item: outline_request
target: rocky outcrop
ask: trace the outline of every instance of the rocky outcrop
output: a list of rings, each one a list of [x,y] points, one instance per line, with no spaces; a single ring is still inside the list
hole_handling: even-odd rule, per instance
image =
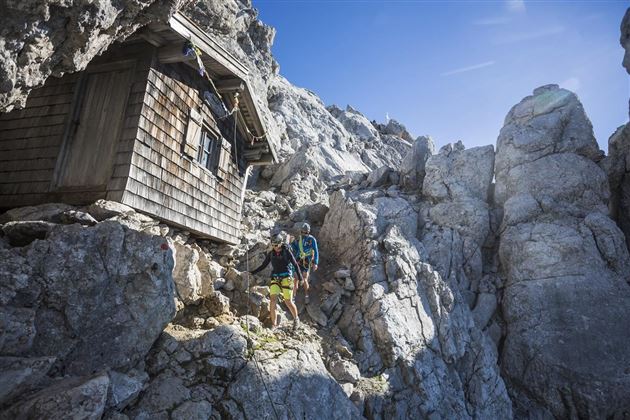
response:
[[[365,116],[355,109],[348,105],[344,111],[337,106],[333,105],[326,108],[344,127],[348,132],[356,135],[359,140],[364,141],[370,141],[379,137],[379,133],[373,123],[368,120]]]
[[[608,139],[608,156],[600,163],[600,167],[607,173],[611,194],[609,207],[611,216],[617,223],[625,235],[626,242],[630,249],[630,123],[618,128],[614,134]]]
[[[2,231],[10,238],[15,239],[15,226],[35,223],[46,224],[47,230],[41,234],[25,229],[21,229],[22,242],[0,246],[0,257],[4,263],[0,266],[0,383],[0,409],[4,406],[3,416],[22,418],[100,418],[109,407],[122,409],[137,396],[146,380],[143,372],[133,368],[143,365],[145,357],[165,326],[175,316],[175,296],[172,276],[174,255],[164,238],[129,228],[145,226],[148,219],[129,208],[121,219],[121,213],[113,212],[99,224],[90,214],[66,205],[49,204],[14,210],[2,215]],[[116,207],[113,203],[99,202],[90,207],[95,214]],[[84,215],[78,218],[68,219],[69,214]],[[14,220],[22,216],[26,221]],[[86,226],[80,222],[90,220]]]
[[[361,190],[351,193],[342,190],[331,195],[330,210],[320,233],[322,244],[335,259],[352,269],[355,290],[341,310],[337,325],[350,345],[363,376],[385,378],[385,389],[375,393],[364,392],[365,415],[376,418],[386,413],[396,418],[404,418],[412,415],[467,418],[511,418],[511,405],[498,371],[496,353],[489,341],[474,324],[473,318],[456,285],[450,285],[430,263],[425,246],[416,237],[418,229],[418,215],[413,201],[400,197],[389,197],[379,190]]]
[[[49,76],[59,76],[84,69],[93,58],[102,53],[114,42],[125,38],[142,26],[155,21],[166,21],[187,0],[138,0],[86,2],[47,1],[5,1],[0,8],[3,24],[0,31],[0,112],[8,112],[14,108],[23,106],[30,91],[42,85]]]
[[[427,136],[420,136],[414,142],[411,151],[405,155],[400,167],[400,183],[402,187],[409,189],[414,189],[423,183],[424,177],[426,172],[425,169],[426,162],[429,157],[435,153],[435,147],[432,139]]]
[[[592,133],[591,125],[575,95],[553,85],[537,89],[509,111],[497,142],[496,171],[496,198],[504,213],[500,239],[499,257],[506,283],[502,303],[502,310],[507,329],[501,353],[502,370],[520,414],[531,416],[578,417],[602,418],[620,416],[629,409],[629,380],[623,368],[630,362],[625,320],[630,316],[630,261],[623,234],[608,216],[607,203],[609,196],[606,176],[596,163],[601,155]]]
[[[618,128],[608,140],[608,156],[602,161],[600,165],[607,174],[611,192],[610,207],[611,215],[617,222],[625,235],[627,244],[630,248],[630,123]],[[625,52],[624,58],[622,63],[626,70],[630,73],[630,7],[626,12],[621,24],[621,33],[620,42]]]
[[[180,327],[168,327],[147,359],[147,369],[153,378],[137,403],[125,411],[133,418],[155,418],[168,417],[168,411],[175,418],[218,418],[275,418],[278,412],[293,418],[312,418],[351,419],[360,418],[358,411],[348,398],[342,389],[328,373],[321,359],[321,351],[314,332],[306,327],[299,337],[280,329],[275,335],[262,329],[255,318],[250,318],[250,334],[245,333],[246,321],[243,317],[240,325],[223,325],[210,330],[190,330]]]
[[[385,166],[398,167],[402,159],[410,148],[408,141],[394,135],[381,136],[364,116],[351,108],[343,111],[333,106],[327,109],[318,97],[310,91],[295,87],[283,78],[278,76],[272,80],[269,90],[269,104],[278,125],[285,134],[286,143],[283,148],[287,154],[291,153],[285,162],[268,175],[263,172],[263,176],[269,176],[271,186],[280,187],[282,192],[287,194],[292,205],[299,206],[309,203],[327,201],[326,188],[333,182],[349,172],[365,172]]]
[[[472,310],[473,318],[478,328],[488,332],[497,346],[501,333],[501,327],[496,322],[492,322],[497,308],[497,290],[501,285],[496,273],[497,269],[493,255],[496,251],[493,230],[496,226],[495,215],[489,204],[494,165],[494,151],[492,146],[478,147],[466,150],[462,144],[458,143],[444,146],[437,155],[430,156],[426,163],[426,173],[422,189],[426,201],[420,205],[420,214],[423,225],[419,234],[429,261],[453,289],[458,290],[465,304]]]
[[[621,34],[620,39],[621,46],[624,48],[625,52],[622,64],[625,69],[630,73],[630,7],[626,12],[622,20],[620,30]]]
[[[141,360],[174,314],[173,286],[171,274],[173,266],[172,255],[164,240],[126,229],[114,222],[104,222],[92,228],[85,228],[79,225],[55,226],[44,240],[37,240],[26,247],[0,250],[4,263],[0,269],[3,280],[1,354],[8,356],[53,357],[57,359],[54,368],[59,374],[85,375],[106,368],[130,368]]]

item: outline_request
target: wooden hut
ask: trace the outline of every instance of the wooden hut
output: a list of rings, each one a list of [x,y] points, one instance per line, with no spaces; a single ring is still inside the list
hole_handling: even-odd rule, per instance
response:
[[[176,13],[167,25],[148,25],[122,43],[114,44],[102,55],[94,59],[84,71],[58,78],[50,77],[44,86],[31,92],[25,108],[0,115],[0,209],[51,202],[86,204],[101,198],[120,202],[201,236],[229,243],[238,242],[243,195],[249,166],[275,163],[275,152],[258,109],[257,100],[248,83],[248,69],[184,15]],[[237,101],[238,111],[232,112]]]

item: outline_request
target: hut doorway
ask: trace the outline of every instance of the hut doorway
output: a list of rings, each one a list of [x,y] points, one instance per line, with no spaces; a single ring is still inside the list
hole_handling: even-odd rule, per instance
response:
[[[88,69],[82,74],[74,101],[72,116],[65,133],[64,141],[55,173],[53,184],[57,191],[88,190],[104,190],[111,175],[119,136],[121,132],[125,110],[133,74],[133,66],[128,63],[118,63]]]

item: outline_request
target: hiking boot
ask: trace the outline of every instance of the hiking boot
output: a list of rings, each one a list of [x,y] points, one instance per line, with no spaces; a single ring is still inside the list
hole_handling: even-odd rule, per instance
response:
[[[293,323],[292,330],[296,332],[300,325],[300,321],[299,318],[295,318],[293,321]]]

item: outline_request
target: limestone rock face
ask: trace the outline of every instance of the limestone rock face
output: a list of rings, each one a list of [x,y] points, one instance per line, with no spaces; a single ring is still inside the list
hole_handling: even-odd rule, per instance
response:
[[[369,393],[365,397],[365,414],[369,417],[386,412],[397,418],[435,415],[445,417],[511,418],[511,404],[498,371],[496,351],[475,325],[473,318],[456,285],[450,285],[430,263],[425,246],[416,237],[418,230],[418,213],[406,198],[392,198],[377,190],[361,190],[351,193],[342,190],[331,195],[330,208],[320,234],[321,245],[337,260],[351,267],[355,288],[336,325],[353,348],[354,357],[363,375],[369,377],[385,377],[387,389],[381,393]]]
[[[336,119],[340,121],[346,130],[359,138],[360,140],[367,141],[377,138],[379,134],[375,126],[361,113],[348,105],[345,110],[343,110],[334,105],[326,108]]]
[[[53,357],[57,359],[53,368],[56,374],[84,375],[108,368],[128,369],[144,358],[154,341],[174,315],[174,290],[172,278],[173,260],[172,254],[164,239],[130,230],[115,222],[106,221],[92,227],[55,225],[45,240],[37,240],[24,248],[6,248],[0,250],[2,287],[0,294],[1,329],[0,334],[0,356]]]
[[[428,260],[451,286],[458,289],[472,310],[485,272],[483,264],[482,251],[490,232],[490,211],[488,201],[494,166],[494,151],[492,146],[477,147],[466,150],[461,142],[444,146],[438,154],[430,156],[426,163],[424,180],[422,190],[428,201],[421,205],[421,219],[425,220],[420,236],[428,255]]]
[[[600,155],[588,121],[576,96],[556,86],[547,86],[535,90],[533,96],[526,97],[509,112],[497,143],[496,199],[503,207],[504,216],[501,230],[499,256],[506,280],[502,308],[507,330],[501,357],[502,370],[519,411],[531,415],[552,415],[556,417],[614,417],[628,411],[630,380],[621,367],[630,364],[626,319],[630,316],[630,261],[622,232],[608,216],[607,203],[609,196],[606,176],[595,162]]]
[[[415,140],[410,151],[405,155],[400,167],[401,177],[401,186],[412,189],[422,185],[425,173],[425,165],[428,158],[435,153],[435,147],[431,138],[427,136],[421,136]]]
[[[387,135],[394,135],[402,138],[408,141],[412,141],[412,137],[403,124],[394,119],[390,119],[386,124],[380,124],[378,128],[381,133]]]
[[[34,88],[41,86],[49,76],[59,76],[84,69],[95,56],[101,54],[115,41],[123,39],[140,27],[154,21],[166,21],[185,0],[138,0],[86,2],[74,2],[50,0],[40,1],[10,1],[4,2],[2,9],[2,26],[0,33],[0,112],[8,112],[16,106],[23,106],[30,91]]]
[[[607,173],[611,194],[609,206],[611,217],[616,220],[619,226],[624,233],[628,245],[630,248],[630,123],[618,128],[614,134],[609,138],[608,145],[608,156],[600,162],[600,166]]]
[[[366,117],[350,107],[343,111],[335,106],[326,108],[319,98],[308,90],[295,87],[282,77],[278,76],[271,79],[268,92],[269,106],[283,135],[281,154],[286,160],[274,170],[270,180],[271,186],[280,187],[293,206],[301,206],[308,203],[327,202],[326,186],[348,173],[365,173],[383,166],[398,168],[402,159],[411,148],[410,142],[398,136],[380,134]]]

